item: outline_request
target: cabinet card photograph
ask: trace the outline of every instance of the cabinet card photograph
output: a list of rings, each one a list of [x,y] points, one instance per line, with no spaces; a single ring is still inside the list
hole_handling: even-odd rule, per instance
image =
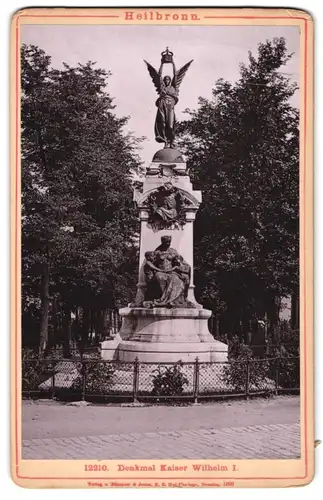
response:
[[[11,451],[12,476],[17,485],[29,488],[155,488],[281,487],[309,484],[314,475],[313,340],[313,19],[301,10],[268,9],[162,8],[30,8],[13,14],[11,29],[11,228],[12,402]]]

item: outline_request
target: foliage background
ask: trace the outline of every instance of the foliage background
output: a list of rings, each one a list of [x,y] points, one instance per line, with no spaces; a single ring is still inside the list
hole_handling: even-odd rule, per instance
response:
[[[108,336],[111,330],[108,312],[128,303],[135,293],[138,250],[138,217],[132,202],[132,179],[143,170],[137,151],[142,139],[123,131],[128,118],[117,118],[109,87],[110,72],[99,68],[91,61],[72,67],[66,64],[59,70],[51,67],[51,57],[38,47],[22,45],[22,167],[23,273],[23,345],[37,347],[41,354],[57,344],[63,344],[67,356],[73,339],[81,349]],[[280,342],[280,313],[283,298],[290,298],[292,303],[291,328],[298,327],[298,234],[299,114],[290,102],[298,86],[283,72],[291,57],[283,37],[259,43],[257,54],[249,54],[248,64],[240,65],[240,77],[234,84],[218,78],[213,85],[212,99],[200,98],[197,109],[187,111],[188,118],[178,124],[179,148],[186,153],[188,166],[195,188],[203,190],[203,202],[195,222],[195,282],[197,299],[213,312],[212,332],[217,337],[229,340],[236,336],[247,343],[260,344],[269,339],[274,343]],[[265,328],[258,322],[265,318]]]

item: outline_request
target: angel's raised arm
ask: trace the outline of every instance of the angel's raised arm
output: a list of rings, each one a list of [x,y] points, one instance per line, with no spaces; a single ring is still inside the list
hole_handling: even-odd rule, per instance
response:
[[[177,74],[176,67],[174,61],[172,61],[173,71],[173,78],[172,83],[173,87],[177,88]]]
[[[161,63],[158,73],[158,74],[161,79],[162,73],[163,63]]]

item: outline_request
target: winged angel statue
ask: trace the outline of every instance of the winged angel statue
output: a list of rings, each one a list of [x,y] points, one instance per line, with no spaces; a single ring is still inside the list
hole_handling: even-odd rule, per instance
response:
[[[174,108],[178,101],[179,87],[187,71],[193,60],[185,64],[182,68],[177,71],[173,59],[173,53],[171,53],[167,46],[166,51],[162,52],[161,64],[158,73],[153,66],[146,61],[145,62],[156,89],[159,96],[156,102],[157,109],[158,107],[155,123],[155,138],[157,142],[164,143],[164,147],[174,148],[175,129],[176,121]],[[168,63],[173,65],[173,79],[169,76],[162,76],[163,65]]]

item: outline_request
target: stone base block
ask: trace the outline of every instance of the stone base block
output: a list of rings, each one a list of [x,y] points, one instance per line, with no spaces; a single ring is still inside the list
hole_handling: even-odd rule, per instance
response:
[[[197,357],[200,362],[221,361],[227,361],[227,345],[217,341],[210,343],[163,343],[159,342],[146,343],[140,342],[122,341],[119,345],[116,352],[116,359],[122,362],[133,362],[137,357],[140,362],[163,363],[174,363],[179,361],[186,362],[194,362]]]
[[[149,309],[128,307],[120,310],[120,314],[122,318],[122,326],[119,333],[121,338],[113,358],[125,362],[131,362],[137,359],[143,362],[159,362],[194,361],[197,357],[201,362],[227,361],[227,345],[215,340],[208,330],[208,320],[211,315],[211,311],[203,309],[177,308],[172,309],[164,308],[157,308]]]
[[[101,358],[107,361],[115,360],[116,358],[117,347],[121,341],[121,337],[120,337],[119,333],[111,340],[106,340],[102,342],[101,343]]]

